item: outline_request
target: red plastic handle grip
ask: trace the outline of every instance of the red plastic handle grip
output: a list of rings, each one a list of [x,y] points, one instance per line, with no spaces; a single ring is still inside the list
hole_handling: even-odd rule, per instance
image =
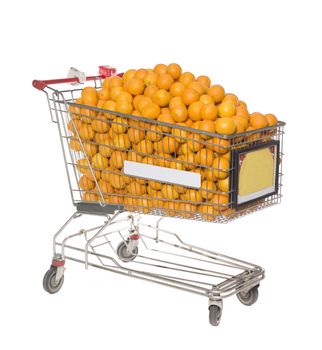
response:
[[[43,80],[33,80],[32,84],[33,86],[34,87],[39,90],[42,90],[49,85],[55,84],[70,83],[79,83],[79,79],[77,78],[63,78],[65,79],[61,79]],[[97,76],[92,76],[86,77],[86,81],[89,81],[97,79],[104,79],[105,77],[101,75]]]

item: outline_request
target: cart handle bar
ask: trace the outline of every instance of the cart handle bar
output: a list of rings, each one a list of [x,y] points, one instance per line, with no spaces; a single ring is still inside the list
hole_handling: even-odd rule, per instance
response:
[[[49,85],[55,84],[72,83],[80,83],[79,78],[75,77],[76,78],[51,79],[53,80],[33,80],[32,84],[35,88],[39,90],[43,90]],[[116,69],[114,68],[104,66],[100,66],[99,69],[99,75],[95,76],[90,76],[86,77],[86,81],[90,81],[98,79],[104,79],[113,75],[116,75],[122,77],[124,73],[120,73],[116,74]]]

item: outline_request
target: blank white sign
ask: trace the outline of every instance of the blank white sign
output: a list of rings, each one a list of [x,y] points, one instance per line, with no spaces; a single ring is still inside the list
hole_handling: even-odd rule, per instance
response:
[[[124,161],[124,174],[126,175],[138,177],[167,183],[172,184],[180,185],[193,188],[201,188],[201,178],[200,174],[192,172],[157,166],[130,161]]]

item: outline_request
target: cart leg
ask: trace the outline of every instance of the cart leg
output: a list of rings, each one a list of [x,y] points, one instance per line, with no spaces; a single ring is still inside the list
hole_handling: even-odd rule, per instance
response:
[[[43,280],[43,286],[45,290],[46,291],[51,294],[57,293],[61,288],[64,282],[65,260],[62,259],[61,255],[57,254],[56,255],[53,259],[49,270],[45,273]]]

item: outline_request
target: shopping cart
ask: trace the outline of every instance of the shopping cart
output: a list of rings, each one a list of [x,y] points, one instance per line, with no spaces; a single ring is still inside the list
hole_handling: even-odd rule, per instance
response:
[[[66,79],[42,81],[34,80],[32,85],[46,94],[52,121],[57,124],[72,198],[76,211],[58,231],[54,236],[52,263],[43,280],[44,289],[51,294],[61,290],[64,280],[65,260],[72,260],[90,266],[149,281],[206,296],[209,301],[209,320],[212,325],[218,325],[221,318],[224,298],[235,294],[244,305],[252,305],[257,301],[260,281],[264,278],[264,270],[259,266],[186,243],[178,235],[161,226],[163,219],[169,217],[224,223],[281,202],[282,166],[284,123],[280,121],[277,125],[232,135],[220,135],[192,128],[185,125],[144,118],[138,115],[125,114],[101,107],[83,105],[79,99],[82,90],[79,86],[80,77],[71,77]],[[115,68],[100,67],[100,75],[82,78],[99,90],[105,78],[117,74]],[[68,231],[72,222],[78,222],[88,215],[101,218],[101,224],[87,228],[85,223],[74,231]],[[66,83],[77,85],[66,88]]]

